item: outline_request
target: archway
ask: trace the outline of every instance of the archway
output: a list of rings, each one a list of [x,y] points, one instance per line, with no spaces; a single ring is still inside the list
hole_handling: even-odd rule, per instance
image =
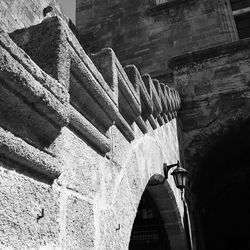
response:
[[[200,215],[196,220],[199,225],[198,231],[203,231],[202,235],[203,240],[199,243],[199,249],[212,250],[223,250],[250,249],[249,227],[250,219],[250,207],[249,203],[250,197],[250,172],[249,168],[250,160],[249,150],[250,146],[250,125],[248,120],[235,127],[231,128],[208,152],[205,156],[201,164],[197,173],[193,178],[193,189],[197,199],[196,211]]]
[[[163,250],[178,250],[189,249],[186,237],[183,220],[183,207],[180,201],[176,202],[176,197],[168,182],[168,181],[157,183],[160,180],[159,175],[155,175],[150,180],[142,196],[138,207],[131,234],[130,241],[129,250]]]
[[[157,207],[152,198],[146,189],[143,194],[138,208],[136,217],[134,222],[130,240],[129,250],[170,250],[170,246],[166,231],[165,230],[164,225]]]

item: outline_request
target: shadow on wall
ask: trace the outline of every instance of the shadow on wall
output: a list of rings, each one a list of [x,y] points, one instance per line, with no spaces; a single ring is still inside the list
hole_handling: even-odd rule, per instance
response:
[[[248,233],[249,229],[250,217],[249,213],[250,209],[249,201],[250,195],[250,172],[249,168],[250,160],[249,152],[250,142],[250,121],[248,120],[230,129],[225,136],[222,137],[217,144],[213,146],[204,158],[199,171],[195,177],[194,187],[194,191],[197,197],[197,208],[200,218],[196,218],[200,224],[200,231],[203,231],[203,249],[210,250],[223,250],[250,249],[250,242]]]

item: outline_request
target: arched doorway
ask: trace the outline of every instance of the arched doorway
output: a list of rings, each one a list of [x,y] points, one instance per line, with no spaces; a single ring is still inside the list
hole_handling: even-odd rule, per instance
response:
[[[184,209],[182,201],[176,189],[174,193],[167,179],[164,182],[164,176],[155,173],[150,179],[141,197],[141,198],[134,221],[130,239],[129,250],[168,250],[168,249],[177,250],[189,249],[188,242],[186,238],[186,234],[183,219]]]
[[[244,122],[236,127],[230,128],[227,134],[221,137],[219,141],[207,152],[196,174],[193,179],[193,190],[196,195],[196,214],[200,214],[196,221],[198,226],[197,233],[202,232],[197,238],[202,238],[202,242],[199,242],[199,249],[204,250],[223,250],[250,249],[249,225],[250,221],[250,171],[249,167],[250,163],[250,156],[249,152],[250,144],[250,126],[249,122]]]
[[[170,246],[168,237],[164,227],[164,225],[159,212],[152,198],[147,190],[145,190],[142,196],[137,212],[136,218],[135,218],[131,235],[129,247],[129,250],[170,250]]]

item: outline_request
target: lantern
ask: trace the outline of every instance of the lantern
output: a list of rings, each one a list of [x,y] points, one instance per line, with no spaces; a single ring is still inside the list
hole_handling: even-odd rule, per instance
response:
[[[185,188],[186,184],[187,177],[188,173],[188,171],[179,165],[179,161],[177,164],[177,168],[170,174],[173,175],[176,187],[182,191]]]

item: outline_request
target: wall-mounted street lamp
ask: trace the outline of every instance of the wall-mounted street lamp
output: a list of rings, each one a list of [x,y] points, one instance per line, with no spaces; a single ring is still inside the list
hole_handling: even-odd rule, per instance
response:
[[[168,177],[168,173],[171,168],[176,167],[172,173],[170,174],[173,175],[176,187],[181,190],[181,197],[183,202],[184,208],[184,212],[187,223],[186,228],[187,239],[189,239],[188,243],[189,247],[190,250],[194,249],[193,248],[193,242],[191,232],[192,232],[191,227],[191,225],[188,210],[188,206],[183,195],[183,190],[186,186],[187,177],[188,175],[188,171],[182,167],[181,168],[180,163],[178,160],[176,164],[169,165],[165,164],[163,165],[164,171],[164,176],[166,180]]]
[[[170,165],[164,164],[164,175],[166,180],[168,177],[168,173],[171,168],[176,167],[176,169],[170,174],[173,175],[176,187],[182,191],[183,191],[184,187],[185,189],[186,183],[188,172],[187,170],[180,166],[180,162],[179,161],[175,164]]]

